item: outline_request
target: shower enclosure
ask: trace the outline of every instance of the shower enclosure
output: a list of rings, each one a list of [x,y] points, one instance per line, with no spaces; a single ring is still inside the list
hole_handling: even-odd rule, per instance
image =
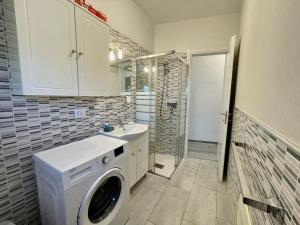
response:
[[[150,133],[149,138],[149,159],[150,171],[159,175],[170,178],[175,170],[182,160],[184,156],[186,117],[187,101],[187,97],[186,93],[188,65],[184,59],[174,51],[155,55],[151,55],[137,58],[136,63],[136,119],[137,123],[149,124]]]

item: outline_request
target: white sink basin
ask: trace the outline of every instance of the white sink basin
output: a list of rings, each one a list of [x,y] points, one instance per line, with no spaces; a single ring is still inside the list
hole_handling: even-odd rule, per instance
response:
[[[118,138],[124,140],[130,140],[134,139],[144,133],[148,130],[148,125],[143,124],[133,123],[134,124],[126,125],[124,126],[125,130],[121,127],[116,127],[113,131],[109,132],[100,131],[100,134],[112,137]]]

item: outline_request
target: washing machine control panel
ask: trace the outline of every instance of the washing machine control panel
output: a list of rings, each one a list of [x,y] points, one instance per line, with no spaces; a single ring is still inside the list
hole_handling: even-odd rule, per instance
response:
[[[116,160],[117,160],[124,155],[125,151],[124,145],[108,152],[104,155],[99,157],[97,160],[97,167],[100,168],[104,165],[107,165],[112,163]]]
[[[102,160],[103,165],[104,164],[108,164],[111,160],[109,156],[104,156]]]

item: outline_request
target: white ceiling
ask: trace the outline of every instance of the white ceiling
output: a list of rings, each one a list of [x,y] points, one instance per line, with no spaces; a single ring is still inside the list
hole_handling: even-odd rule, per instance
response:
[[[227,14],[240,12],[241,2],[243,0],[133,0],[156,24],[162,23],[173,22],[192,19],[208,17]]]

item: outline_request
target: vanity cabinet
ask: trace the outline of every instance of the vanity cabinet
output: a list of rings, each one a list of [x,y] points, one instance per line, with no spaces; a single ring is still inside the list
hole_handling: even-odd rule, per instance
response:
[[[130,183],[130,187],[131,187],[139,181],[148,171],[149,159],[148,161],[149,151],[149,147],[148,131],[137,138],[136,138],[136,139],[128,141],[129,145],[130,154],[129,167]]]
[[[18,56],[10,57],[10,64],[14,65],[19,64],[20,69],[12,74],[13,88],[14,94],[21,95],[44,95],[67,96],[110,96],[110,79],[108,54],[109,50],[108,39],[108,26],[87,11],[79,7],[72,2],[67,0],[14,0],[14,18],[8,18],[12,21],[16,19],[17,39],[8,37],[8,41],[15,41],[18,47]],[[12,15],[6,15],[6,17],[12,17]]]

